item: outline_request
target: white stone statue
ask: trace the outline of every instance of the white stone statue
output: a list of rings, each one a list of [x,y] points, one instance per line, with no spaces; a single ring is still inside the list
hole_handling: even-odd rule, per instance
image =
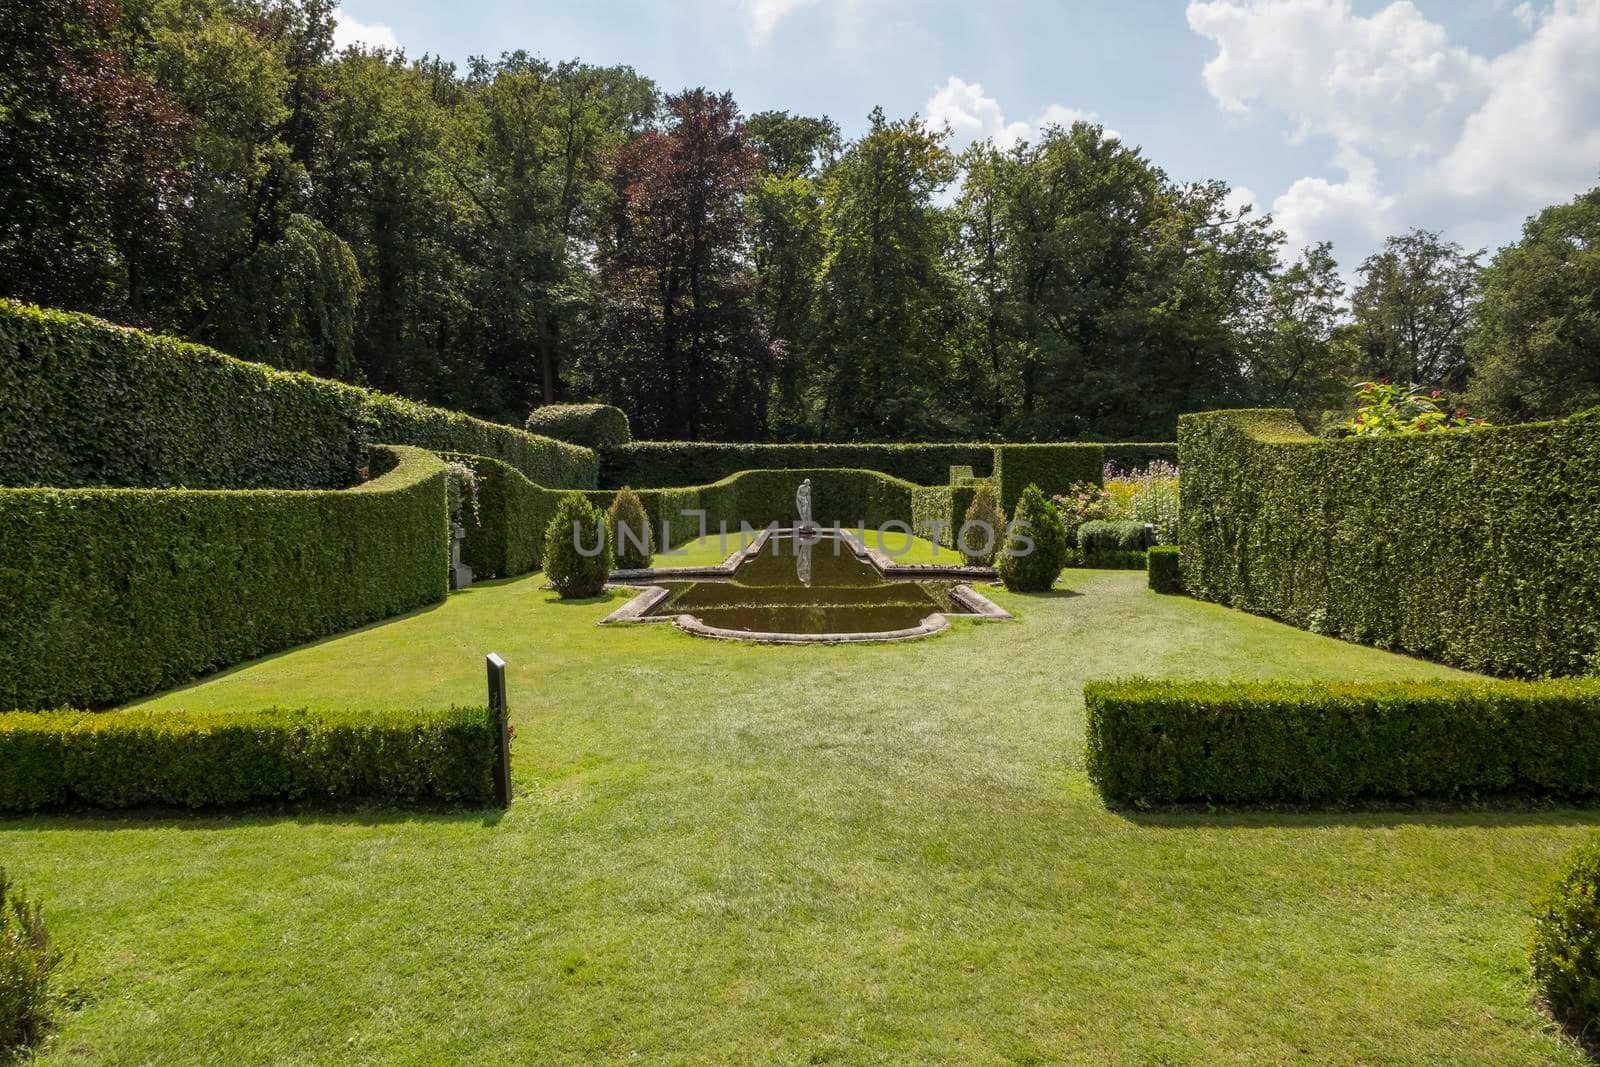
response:
[[[809,587],[812,580],[812,556],[813,540],[799,537],[797,546],[796,569],[797,579],[804,585]]]
[[[813,527],[812,514],[811,481],[808,477],[801,484],[797,491],[796,498],[796,504],[799,514],[799,528]]]

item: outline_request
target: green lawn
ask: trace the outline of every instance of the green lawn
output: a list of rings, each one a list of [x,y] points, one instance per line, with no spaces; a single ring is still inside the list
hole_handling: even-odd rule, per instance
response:
[[[140,819],[50,817],[0,823],[0,853],[9,872],[44,897],[82,1001],[43,1058],[48,1062],[403,1063],[877,1061],[1156,1063],[1584,1063],[1535,1010],[1525,974],[1527,902],[1559,856],[1597,823],[1597,811],[1145,815],[1107,812],[1083,775],[1082,681],[1117,674],[1355,678],[1442,676],[1447,669],[1311,635],[1216,606],[1147,593],[1142,573],[1076,571],[1050,596],[994,595],[1020,622],[962,622],[932,640],[883,647],[759,647],[691,638],[665,626],[597,628],[620,598],[560,604],[536,577],[475,586],[433,609],[268,659],[149,702],[158,707],[481,702],[485,651],[509,660],[517,800],[510,812],[318,814]]]

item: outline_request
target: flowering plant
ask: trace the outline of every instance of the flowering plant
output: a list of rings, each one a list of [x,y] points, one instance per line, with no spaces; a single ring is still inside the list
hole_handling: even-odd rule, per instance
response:
[[[1486,419],[1469,417],[1463,408],[1451,412],[1439,406],[1443,396],[1441,390],[1414,385],[1403,391],[1385,380],[1381,380],[1358,384],[1358,407],[1354,417],[1346,425],[1353,435],[1362,436],[1426,433],[1489,425]]]

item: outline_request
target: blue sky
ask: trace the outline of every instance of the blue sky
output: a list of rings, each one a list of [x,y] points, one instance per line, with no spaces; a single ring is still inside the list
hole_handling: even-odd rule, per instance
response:
[[[629,64],[667,89],[696,85],[732,90],[746,112],[775,108],[834,117],[848,136],[859,132],[874,104],[896,117],[914,112],[952,125],[960,144],[978,136],[1025,137],[1045,122],[1083,116],[1106,124],[1179,179],[1223,178],[1261,210],[1271,211],[1295,245],[1330,238],[1347,274],[1390,233],[1416,224],[1441,229],[1471,248],[1514,240],[1524,215],[1600,183],[1600,0],[1421,0],[1393,2],[1346,0],[1060,0],[593,0],[587,3],[530,3],[525,0],[343,0],[340,39],[400,45],[414,56],[428,50],[454,60],[520,48],[551,58]]]

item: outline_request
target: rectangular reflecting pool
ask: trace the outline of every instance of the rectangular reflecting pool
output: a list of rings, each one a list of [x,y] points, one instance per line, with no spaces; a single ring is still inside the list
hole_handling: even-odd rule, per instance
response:
[[[786,530],[757,543],[731,576],[678,581],[664,576],[651,583],[667,592],[642,615],[647,618],[693,616],[705,628],[736,633],[794,635],[857,635],[910,631],[923,626],[932,615],[975,614],[954,591],[957,580],[886,576],[837,534],[828,531],[802,535]]]

